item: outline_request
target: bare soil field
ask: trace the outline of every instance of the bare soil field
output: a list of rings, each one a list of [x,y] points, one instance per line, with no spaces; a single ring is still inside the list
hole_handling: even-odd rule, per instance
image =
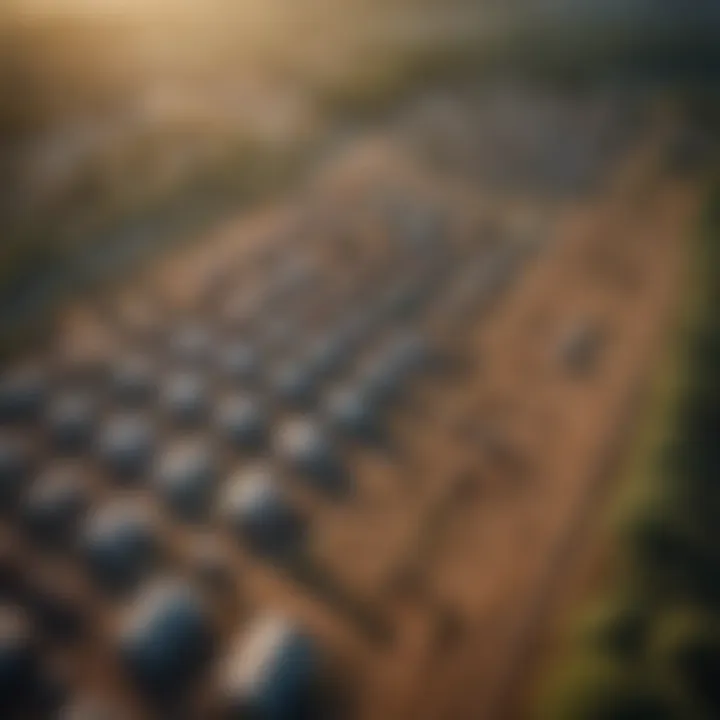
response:
[[[632,433],[633,418],[681,289],[685,234],[697,211],[698,189],[663,174],[662,155],[673,127],[664,114],[655,112],[630,150],[618,153],[599,191],[552,198],[519,186],[514,192],[468,172],[439,172],[417,151],[407,119],[352,141],[289,201],[231,219],[197,243],[142,270],[135,278],[64,311],[55,333],[17,367],[42,369],[46,405],[66,390],[97,393],[92,438],[77,460],[91,490],[86,523],[103,507],[132,499],[146,509],[159,551],[148,576],[182,578],[197,591],[213,630],[213,657],[183,686],[181,717],[213,717],[223,711],[217,675],[235,640],[258,616],[278,611],[306,630],[319,647],[321,685],[336,703],[310,716],[421,720],[510,717],[528,681],[544,632],[565,609],[563,594],[612,479],[613,460]],[[123,668],[116,649],[127,609],[144,592],[146,577],[122,596],[106,596],[84,564],[82,552],[57,556],[37,546],[17,512],[3,520],[3,562],[32,589],[48,574],[74,590],[93,631],[72,643],[61,643],[41,631],[43,657],[64,668],[70,699],[99,698],[123,717],[157,717]],[[103,450],[103,431],[122,411],[108,380],[124,361],[139,355],[150,363],[150,399],[133,413],[151,426],[153,457],[177,443],[209,445],[216,472],[206,510],[198,520],[179,518],[158,485],[154,459],[129,482],[119,482]],[[287,505],[303,519],[307,529],[279,552],[260,552],[227,518],[236,509],[226,492],[237,476],[260,465]],[[225,437],[218,408],[237,394],[260,404],[269,425],[262,439],[240,449]],[[59,457],[41,421],[7,428],[30,443],[36,463],[51,467]],[[201,378],[196,417],[178,420],[171,381],[179,373]],[[223,353],[241,342],[259,357],[252,380],[239,382],[221,369]],[[356,392],[370,439],[353,437],[333,400],[344,391]],[[207,552],[227,580],[221,591],[196,577],[198,555]],[[299,423],[321,437],[293,444],[286,429]],[[8,602],[21,596],[8,584]]]

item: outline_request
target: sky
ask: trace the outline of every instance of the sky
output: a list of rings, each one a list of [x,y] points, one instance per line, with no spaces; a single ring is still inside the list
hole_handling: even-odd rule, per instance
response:
[[[98,15],[146,15],[172,10],[173,13],[184,12],[197,12],[211,4],[213,0],[201,2],[197,0],[2,0],[1,4],[7,12],[22,16],[48,16],[67,15],[71,16]],[[237,0],[234,4],[241,4],[244,0]]]
[[[175,19],[200,14],[207,17],[215,11],[231,9],[233,13],[253,13],[261,9],[269,0],[0,0],[0,18],[17,16],[22,18],[62,16],[114,16],[144,19],[165,19],[170,12]],[[642,23],[661,20],[686,26],[709,24],[711,30],[720,29],[720,0],[517,0],[508,6],[522,14],[524,8],[537,10],[570,20],[583,17],[589,13],[591,17],[600,16],[609,21],[622,21],[629,20]],[[287,0],[289,7],[303,4],[298,0]],[[474,0],[480,4],[484,3],[493,4],[499,0]],[[344,0],[327,0],[337,6]]]

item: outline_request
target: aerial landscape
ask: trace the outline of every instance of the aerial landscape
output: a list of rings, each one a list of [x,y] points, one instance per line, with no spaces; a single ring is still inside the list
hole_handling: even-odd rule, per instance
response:
[[[671,3],[521,2],[394,0],[387,2],[125,0],[14,0],[0,18],[0,338],[0,717],[78,719],[251,718],[259,720],[694,719],[720,717],[720,536],[716,533],[719,328],[716,313],[720,280],[718,154],[720,15],[713,3],[695,0],[680,14]]]

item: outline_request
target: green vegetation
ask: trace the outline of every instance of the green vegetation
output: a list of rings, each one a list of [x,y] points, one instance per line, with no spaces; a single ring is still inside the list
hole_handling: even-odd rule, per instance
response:
[[[677,718],[714,718],[720,715],[720,484],[720,314],[720,191],[716,190],[709,204],[697,248],[690,293],[669,364],[663,368],[643,437],[632,460],[614,541],[616,564],[604,598],[575,629],[569,651],[549,683],[538,716],[555,720],[597,720]]]

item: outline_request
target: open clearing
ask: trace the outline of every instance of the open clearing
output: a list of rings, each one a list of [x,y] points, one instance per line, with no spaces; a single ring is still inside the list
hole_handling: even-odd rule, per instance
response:
[[[686,233],[697,212],[698,188],[666,175],[663,158],[676,126],[662,109],[647,114],[628,143],[620,138],[629,120],[623,99],[601,94],[580,104],[540,94],[517,105],[504,90],[490,99],[434,98],[347,142],[292,199],[229,220],[202,240],[154,264],[100,297],[68,307],[53,334],[19,366],[38,363],[49,380],[43,403],[67,390],[98,393],[97,428],[120,411],[108,393],[107,376],[125,358],[139,354],[151,360],[154,395],[139,411],[154,429],[154,451],[190,437],[212,443],[218,476],[209,510],[200,522],[185,523],[166,507],[153,482],[153,464],[130,484],[119,485],[91,442],[79,458],[91,489],[91,508],[135,496],[150,509],[161,553],[150,574],[190,576],[198,547],[211,546],[232,579],[223,594],[201,587],[217,638],[212,659],[186,690],[189,717],[207,717],[217,710],[216,672],[236,633],[265,611],[281,611],[309,630],[321,649],[323,678],[348,716],[376,720],[502,718],[510,711],[542,629],[553,617],[568,566],[603,498],[617,455],[632,432],[634,417],[681,289]],[[154,716],[115,662],[114,636],[127,600],[107,600],[74,554],[57,556],[36,548],[16,514],[3,523],[6,562],[31,586],[51,569],[78,590],[97,631],[70,646],[42,636],[49,657],[67,666],[73,695],[103,697],[125,717]],[[277,469],[277,484],[309,526],[303,545],[280,557],[258,555],[226,526],[223,491],[232,475],[259,460]],[[240,452],[223,439],[213,419],[222,400],[239,389],[218,369],[218,354],[240,340],[261,357],[258,375],[238,392],[261,402],[270,415],[270,440]],[[278,428],[307,417],[318,424],[352,489],[336,496],[284,453]],[[380,443],[353,442],[337,429],[327,403],[334,391],[349,388],[372,400],[371,423],[383,435]],[[202,403],[209,409],[191,428],[179,428],[162,403],[167,379],[188,364],[204,379]],[[58,458],[41,424],[30,422],[7,430],[24,434],[40,462],[50,466]],[[325,339],[341,346],[332,369],[313,354]],[[532,179],[537,167],[556,174],[570,155],[578,165],[554,177],[558,192],[547,192],[548,174]],[[409,337],[411,350],[399,366],[382,364]],[[300,373],[300,388],[283,380],[286,368]],[[188,327],[204,330],[188,343],[177,341]],[[538,154],[553,141],[557,153]],[[524,112],[538,120],[531,131]]]

